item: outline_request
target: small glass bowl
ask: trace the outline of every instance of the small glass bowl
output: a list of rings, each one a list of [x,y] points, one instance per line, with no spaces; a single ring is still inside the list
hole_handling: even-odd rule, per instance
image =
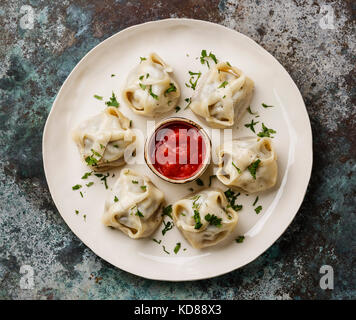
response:
[[[144,153],[145,161],[147,165],[153,173],[162,179],[168,182],[176,184],[185,184],[193,181],[199,178],[206,170],[210,163],[211,157],[211,143],[210,139],[208,135],[200,125],[193,121],[189,119],[181,117],[172,117],[164,120],[157,124],[154,131],[146,140]],[[151,156],[151,152],[155,145],[155,137],[158,130],[169,125],[171,123],[183,123],[196,128],[202,136],[205,147],[205,157],[202,161],[202,164],[198,171],[191,176],[184,179],[172,179],[165,176],[156,169],[152,163]]]

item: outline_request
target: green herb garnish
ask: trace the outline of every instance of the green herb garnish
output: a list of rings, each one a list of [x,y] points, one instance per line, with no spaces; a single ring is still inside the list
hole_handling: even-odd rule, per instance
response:
[[[262,103],[262,106],[265,108],[275,107],[274,106],[265,104],[266,103]]]
[[[82,186],[82,185],[77,184],[71,188],[73,189],[71,190],[77,190],[83,187]]]
[[[91,177],[92,172],[88,172],[84,174],[81,178],[82,179],[87,179],[90,175]]]
[[[209,178],[209,185],[208,186],[210,187],[212,183],[212,179],[216,177],[216,175],[211,175]]]
[[[152,240],[157,243],[159,244],[163,241],[162,240],[158,240],[154,238]]]
[[[94,155],[100,158],[102,157],[102,155],[93,149],[91,149],[91,151],[93,154]]]
[[[248,113],[250,113],[251,115],[255,115],[258,113],[256,112],[257,113],[252,112],[251,107],[250,109],[250,105],[247,109]]]
[[[253,118],[251,121],[251,123],[243,125],[248,128],[250,128],[255,134],[255,131],[254,126],[260,122],[254,122]]]
[[[144,215],[142,213],[138,208],[139,207],[136,207],[136,211],[135,215],[140,217],[144,217]]]
[[[269,137],[274,138],[270,135],[272,134],[275,134],[276,132],[275,130],[267,128],[264,124],[263,122],[262,125],[262,131],[257,134],[257,136],[262,137]]]
[[[75,210],[75,214],[78,215],[79,213],[79,211],[77,210]]]
[[[233,210],[238,211],[242,209],[243,207],[242,205],[236,204],[236,200],[240,193],[237,193],[237,194],[231,189],[229,189],[224,192],[224,193],[227,199],[229,204],[227,207],[231,207]]]
[[[232,165],[235,167],[239,174],[241,173],[241,170],[236,166],[234,162],[232,162]]]
[[[144,61],[148,59],[144,57],[140,57],[140,64],[143,60]]]
[[[154,94],[152,90],[152,84],[149,88],[149,94],[156,100],[158,100],[158,95]]]
[[[95,98],[99,100],[103,100],[103,97],[95,94],[94,97]]]
[[[210,68],[209,61],[208,63],[208,58],[211,58],[214,62],[216,65],[218,62],[218,61],[215,55],[211,52],[210,52],[208,56],[206,50],[202,50],[201,53],[200,60],[201,64],[202,64],[206,63],[208,67],[209,68]]]
[[[163,251],[168,254],[170,254],[166,249],[164,245],[161,247],[163,247]]]
[[[112,97],[111,95],[110,100],[105,102],[106,105],[108,106],[119,107],[120,104],[119,103],[117,100],[115,95],[113,91],[112,93]]]
[[[164,221],[163,220],[164,228],[162,231],[162,233],[163,237],[166,233],[168,231],[172,229],[174,225],[169,220],[167,223]]]
[[[176,106],[175,109],[176,113],[180,111],[181,107],[180,109],[180,106]]]
[[[202,225],[199,211],[198,210],[194,210],[194,218],[195,224],[194,228],[196,229],[200,229]]]
[[[181,247],[181,243],[179,243],[181,242],[177,243],[174,249],[174,253],[177,254]]]
[[[191,98],[187,98],[186,97],[185,102],[187,102],[187,104],[185,108],[185,110],[190,106],[191,102]]]
[[[259,197],[257,196],[253,204],[254,207],[255,205],[258,201]]]
[[[80,194],[83,199],[83,194],[80,190]]]
[[[139,187],[145,192],[147,190],[147,186],[143,186],[145,185]]]
[[[209,222],[209,224],[219,227],[221,227],[221,224],[222,218],[219,218],[215,215],[207,214],[208,215],[204,215],[206,216],[204,217],[207,222]]]
[[[118,202],[119,200],[117,196],[114,197],[114,202]]]
[[[256,180],[256,172],[259,165],[261,161],[262,160],[258,159],[248,166],[248,169],[254,179]]]
[[[142,90],[145,90],[147,86],[141,83],[139,83],[139,87],[140,86]]]
[[[88,187],[89,187],[93,185],[95,183],[93,182],[89,182],[89,183],[85,185]]]
[[[196,89],[197,83],[199,79],[201,76],[201,72],[196,72],[188,71],[190,76],[191,76],[189,80],[189,85],[187,82],[186,85],[188,87],[189,89],[189,87],[193,89],[194,90]]]
[[[229,82],[226,81],[222,82],[218,88],[225,88],[228,83]]]
[[[176,92],[177,90],[176,86],[172,83],[170,83],[170,87],[164,92],[164,96],[167,96],[165,95],[171,92]]]
[[[259,214],[261,212],[262,208],[262,206],[259,206],[256,208],[255,209],[256,214]]]
[[[240,236],[236,239],[234,240],[238,243],[242,243],[244,241],[245,237],[244,236]]]
[[[137,184],[140,183],[136,180],[132,180],[133,185],[134,184]]]
[[[144,77],[144,75],[141,75],[139,78],[139,80],[142,80]]]
[[[172,212],[172,205],[168,205],[167,207],[163,208],[163,211],[162,216],[166,216],[164,215],[171,217],[169,218],[173,219],[171,214]]]

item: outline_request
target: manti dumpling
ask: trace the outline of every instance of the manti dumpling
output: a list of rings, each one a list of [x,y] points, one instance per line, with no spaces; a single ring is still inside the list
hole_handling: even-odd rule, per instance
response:
[[[189,242],[194,248],[202,248],[214,245],[226,238],[233,230],[237,224],[238,214],[229,204],[224,193],[218,189],[206,189],[188,198],[177,201],[172,207],[172,214],[175,224]]]
[[[130,120],[123,115],[116,107],[108,107],[99,114],[92,117],[81,123],[72,133],[73,138],[77,145],[80,153],[85,163],[95,171],[101,171],[125,164],[125,156],[129,156],[134,152],[136,136],[130,126]]]
[[[135,113],[145,116],[153,117],[158,114],[164,113],[173,109],[174,109],[180,96],[180,88],[170,75],[174,70],[169,66],[155,53],[151,53],[147,58],[141,58],[141,63],[135,68],[131,72],[128,77],[123,93],[123,99]]]
[[[202,117],[208,122],[211,127],[220,128],[230,127],[242,117],[249,105],[252,98],[254,87],[253,81],[249,78],[240,70],[224,62],[222,62],[211,67],[209,71],[204,75],[198,85],[196,94],[193,95],[190,107],[193,112]]]
[[[104,212],[102,219],[103,224],[120,230],[131,238],[136,239],[150,236],[162,222],[161,210],[164,202],[164,194],[154,186],[150,179],[130,169],[123,169],[108,198],[105,203]]]
[[[265,190],[274,186],[276,182],[278,169],[277,166],[277,156],[270,138],[258,138],[253,137],[229,142],[221,146],[218,153],[219,159],[219,167],[216,174],[217,178],[225,185],[239,188],[249,193],[259,192]]]

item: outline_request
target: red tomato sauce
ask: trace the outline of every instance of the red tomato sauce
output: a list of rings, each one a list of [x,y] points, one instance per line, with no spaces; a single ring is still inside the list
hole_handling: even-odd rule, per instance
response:
[[[158,172],[170,179],[179,180],[187,179],[197,173],[202,166],[206,150],[202,135],[197,128],[184,122],[176,121],[163,126],[156,131],[152,144],[154,143],[154,146],[151,150],[151,160],[153,165]]]

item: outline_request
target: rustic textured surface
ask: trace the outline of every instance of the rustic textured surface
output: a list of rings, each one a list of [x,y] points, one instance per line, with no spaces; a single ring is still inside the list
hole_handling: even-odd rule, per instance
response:
[[[142,298],[259,299],[355,298],[355,162],[356,140],[355,131],[355,22],[352,1],[333,1],[329,3],[334,11],[334,29],[323,29],[319,22],[328,1],[315,0],[273,1],[231,0],[211,1],[195,0],[146,1],[104,0],[88,2],[83,0],[54,2],[47,0],[10,1],[0,0],[0,253],[0,298],[63,299],[120,298],[133,299]],[[43,126],[56,94],[68,74],[85,53],[107,37],[131,25],[170,17],[188,17],[216,22],[246,34],[274,55],[292,76],[304,97],[312,125],[314,140],[314,164],[312,177],[305,200],[294,221],[282,237],[263,255],[242,269],[214,279],[195,282],[169,283],[146,280],[119,270],[98,258],[75,237],[61,218],[52,201],[47,188],[42,165],[41,142]],[[322,290],[319,285],[319,268],[326,263],[334,267],[335,274],[335,290]],[[20,289],[20,267],[25,264],[31,265],[35,272],[35,287],[31,290]],[[20,10],[23,5],[30,5],[34,13],[33,28],[27,29],[20,25],[25,13]]]

